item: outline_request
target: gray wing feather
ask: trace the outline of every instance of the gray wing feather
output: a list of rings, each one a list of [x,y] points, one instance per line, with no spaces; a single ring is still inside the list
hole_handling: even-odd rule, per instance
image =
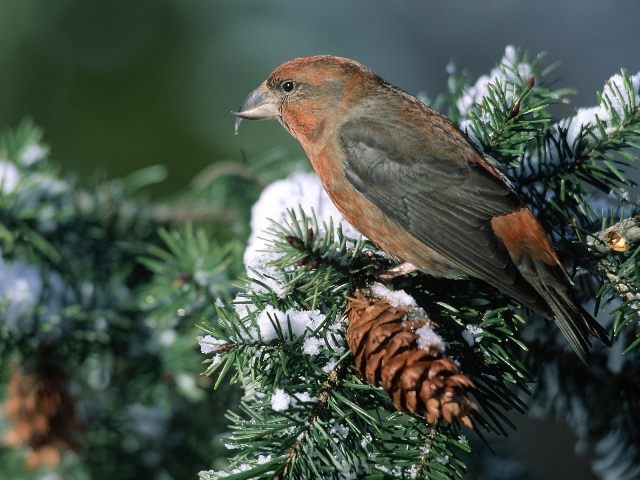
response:
[[[523,207],[508,185],[472,161],[473,147],[467,144],[469,159],[451,157],[457,153],[442,147],[430,148],[429,139],[373,118],[363,117],[346,123],[339,130],[340,143],[346,155],[346,176],[356,189],[414,236],[442,255],[456,267],[501,289],[506,293],[531,306],[537,303],[537,295],[522,278],[506,250],[493,233],[489,221],[494,216],[507,214]]]

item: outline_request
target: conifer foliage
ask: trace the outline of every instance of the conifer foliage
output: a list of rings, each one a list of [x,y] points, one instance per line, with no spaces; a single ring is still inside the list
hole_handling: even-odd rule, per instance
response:
[[[581,363],[552,325],[488,286],[472,280],[441,280],[415,272],[382,283],[378,274],[397,263],[346,223],[313,176],[278,154],[212,166],[172,201],[148,201],[138,190],[164,177],[163,169],[154,166],[124,179],[98,180],[88,189],[55,167],[36,127],[26,122],[0,137],[0,369],[2,388],[0,470],[12,478],[35,478],[52,469],[63,478],[181,478],[220,479],[405,478],[447,480],[466,477],[475,446],[511,434],[510,416],[530,413],[567,420],[577,434],[579,447],[593,446],[593,471],[602,478],[630,480],[640,476],[640,330],[639,215],[635,182],[640,145],[640,75],[621,71],[606,81],[593,107],[569,110],[570,89],[548,87],[553,67],[510,46],[496,68],[474,82],[451,66],[448,92],[434,101],[502,169],[545,226],[572,278],[577,296],[611,333],[615,346],[593,345],[588,367]]]
[[[273,223],[261,233],[260,255],[249,254],[246,283],[232,304],[220,309],[218,324],[211,324],[199,343],[210,356],[208,372],[219,380],[228,374],[246,390],[240,408],[229,415],[232,430],[227,441],[232,457],[226,470],[201,472],[202,480],[222,478],[410,478],[448,479],[465,477],[469,435],[478,435],[490,443],[488,433],[509,435],[508,411],[525,412],[532,404],[537,412],[567,416],[583,443],[597,442],[594,470],[603,474],[615,464],[617,478],[630,479],[637,475],[639,437],[635,428],[621,429],[620,425],[639,425],[637,405],[640,391],[625,378],[638,378],[638,357],[637,194],[632,177],[640,143],[640,73],[632,76],[624,70],[610,78],[597,98],[598,105],[555,120],[551,107],[567,103],[571,90],[547,88],[545,81],[551,71],[541,55],[531,60],[526,54],[508,46],[497,68],[471,85],[451,67],[449,98],[438,102],[484,152],[494,158],[544,224],[575,282],[577,294],[612,332],[617,342],[612,351],[595,344],[588,367],[580,364],[553,327],[509,299],[474,281],[444,281],[413,273],[382,286],[375,274],[395,262],[351,230],[320,194],[305,196],[307,204],[300,211],[295,194],[283,193],[279,203],[290,207],[289,213],[273,212],[275,191],[266,190],[254,208],[253,216],[271,216]],[[311,178],[291,177],[288,190],[316,191]],[[614,439],[622,441],[631,458],[612,446]],[[603,378],[616,393],[610,396],[601,391]]]
[[[164,169],[155,166],[122,179],[98,179],[91,187],[81,186],[69,175],[63,174],[50,157],[49,148],[42,143],[42,132],[27,121],[0,136],[0,377],[2,381],[0,415],[0,470],[2,478],[39,478],[54,469],[53,478],[99,479],[113,478],[190,478],[197,469],[211,466],[217,450],[211,439],[223,426],[205,426],[192,412],[214,417],[236,394],[230,391],[209,397],[201,384],[207,384],[199,374],[200,357],[195,344],[195,318],[200,314],[214,316],[216,298],[230,298],[231,281],[238,275],[239,254],[232,243],[221,248],[202,228],[176,224],[184,218],[180,199],[171,205],[150,203],[137,190],[164,177]],[[210,196],[204,189],[198,193],[198,198]]]

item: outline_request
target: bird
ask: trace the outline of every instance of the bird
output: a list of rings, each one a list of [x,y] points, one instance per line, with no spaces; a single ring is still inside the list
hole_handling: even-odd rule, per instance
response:
[[[281,64],[243,102],[236,115],[235,133],[243,119],[276,119],[300,144],[330,198],[347,221],[385,252],[405,262],[403,271],[415,269],[434,277],[453,279],[476,278],[507,294],[521,304],[554,320],[581,361],[586,364],[592,336],[609,344],[607,331],[574,299],[572,283],[540,222],[519,196],[494,159],[482,153],[463,131],[443,115],[400,88],[393,85],[357,61],[332,55],[316,55],[297,58]]]

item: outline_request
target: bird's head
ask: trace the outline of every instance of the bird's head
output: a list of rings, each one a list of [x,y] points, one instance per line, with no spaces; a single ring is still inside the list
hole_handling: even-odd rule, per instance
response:
[[[340,110],[353,107],[345,98],[361,98],[353,94],[355,89],[363,88],[368,84],[367,79],[379,80],[375,74],[357,62],[345,58],[326,55],[297,58],[278,66],[263,83],[249,95],[236,114],[236,134],[242,119],[277,119],[295,137],[301,142],[320,137],[327,126],[339,116]]]

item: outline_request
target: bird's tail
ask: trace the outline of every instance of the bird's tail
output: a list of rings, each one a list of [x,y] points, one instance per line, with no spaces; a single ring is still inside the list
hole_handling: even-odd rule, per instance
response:
[[[588,352],[591,342],[591,337],[597,338],[607,345],[611,346],[611,341],[607,330],[603,327],[583,308],[574,300],[567,287],[547,283],[534,285],[545,301],[553,314],[555,322],[583,363],[587,364]]]

